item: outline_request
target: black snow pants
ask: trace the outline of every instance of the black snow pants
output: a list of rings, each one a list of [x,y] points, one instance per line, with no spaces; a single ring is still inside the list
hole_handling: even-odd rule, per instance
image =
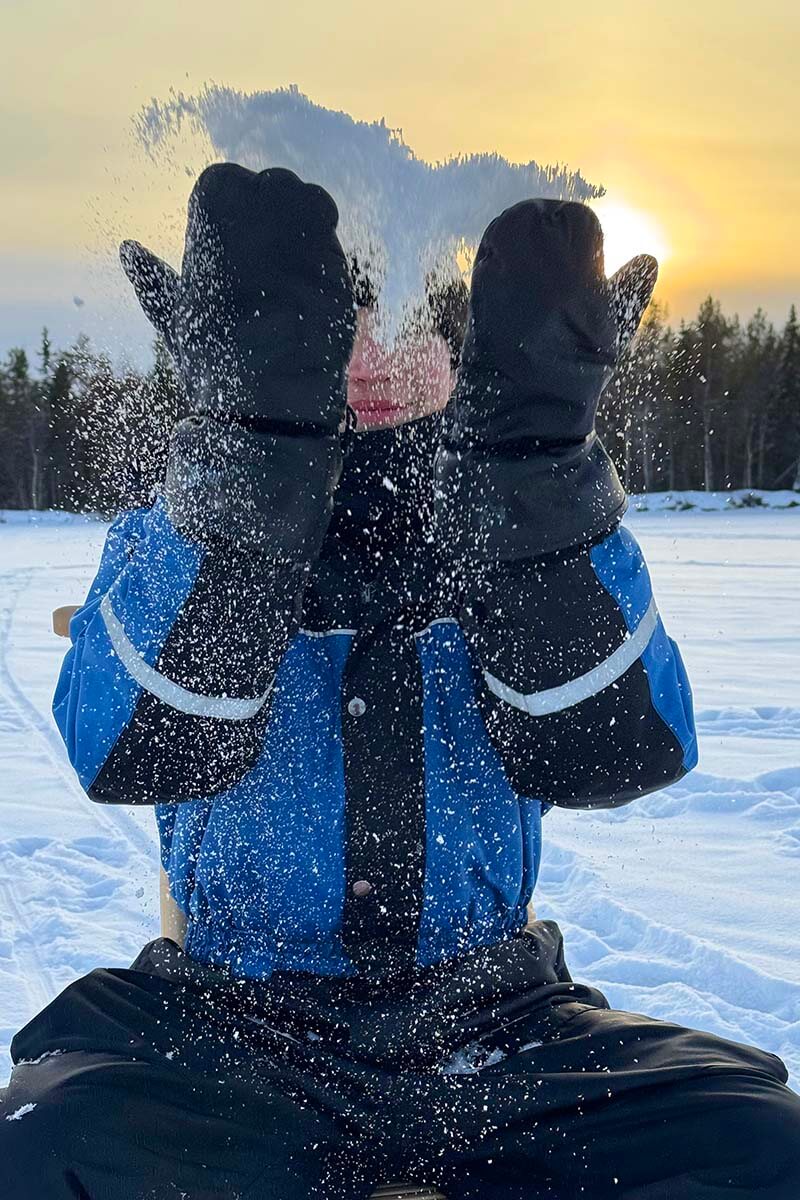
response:
[[[256,984],[194,962],[169,940],[147,945],[130,970],[97,970],[69,987],[15,1037],[14,1071],[0,1103],[0,1196],[5,1200],[357,1200],[389,1180],[436,1184],[450,1200],[792,1200],[800,1199],[800,1099],[786,1087],[784,1065],[768,1053],[681,1027],[609,1009],[601,993],[569,981],[557,926],[541,921],[517,938],[428,970],[394,989],[293,973]]]

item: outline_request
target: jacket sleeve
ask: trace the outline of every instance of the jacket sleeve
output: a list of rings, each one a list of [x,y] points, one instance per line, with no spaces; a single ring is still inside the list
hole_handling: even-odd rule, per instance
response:
[[[211,795],[230,788],[252,768],[259,754],[273,677],[292,631],[305,568],[269,557],[262,549],[218,541],[205,544],[178,531],[161,500],[150,510],[136,510],[114,523],[108,535],[99,569],[86,601],[71,620],[71,646],[63,665],[54,700],[54,715],[81,783],[92,799],[103,802],[151,804]]]
[[[697,764],[697,749],[690,687],[678,649],[667,635],[655,604],[648,572],[636,540],[626,528],[619,527],[594,542],[531,559],[475,564],[467,571],[461,619],[475,661],[479,701],[489,733],[516,791],[565,808],[615,807],[673,782]]]

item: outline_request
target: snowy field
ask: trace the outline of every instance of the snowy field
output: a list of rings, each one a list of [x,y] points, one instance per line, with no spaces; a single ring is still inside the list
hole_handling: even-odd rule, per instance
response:
[[[536,900],[538,915],[555,917],[565,930],[573,975],[603,987],[615,1005],[689,1023],[735,1039],[752,1041],[783,1056],[800,1088],[800,578],[800,509],[784,511],[634,512],[628,522],[644,546],[669,631],[682,645],[694,686],[701,742],[701,767],[678,786],[607,815],[550,813],[545,820],[545,860]],[[93,522],[47,518],[35,524],[19,518],[0,525],[0,1048],[4,1056],[11,1035],[66,984],[95,965],[127,965],[143,942],[157,934],[156,840],[151,812],[92,805],[75,783],[50,716],[50,700],[65,644],[49,633],[52,607],[81,601],[99,554],[105,528]]]

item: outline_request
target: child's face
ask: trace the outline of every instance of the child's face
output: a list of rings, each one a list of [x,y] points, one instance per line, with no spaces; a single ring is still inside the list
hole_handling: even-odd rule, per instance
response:
[[[356,429],[365,430],[394,427],[441,410],[447,403],[453,383],[449,349],[443,337],[437,333],[418,331],[400,336],[391,351],[377,339],[378,330],[374,310],[362,307],[358,313],[356,337],[348,373],[348,404],[357,417]]]

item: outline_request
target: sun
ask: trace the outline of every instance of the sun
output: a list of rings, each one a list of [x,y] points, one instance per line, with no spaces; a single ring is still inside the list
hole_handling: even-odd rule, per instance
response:
[[[651,254],[662,264],[669,255],[668,242],[663,229],[656,220],[647,213],[621,201],[602,198],[592,205],[601,223],[604,234],[604,252],[606,273],[610,275],[636,254],[644,253]]]

